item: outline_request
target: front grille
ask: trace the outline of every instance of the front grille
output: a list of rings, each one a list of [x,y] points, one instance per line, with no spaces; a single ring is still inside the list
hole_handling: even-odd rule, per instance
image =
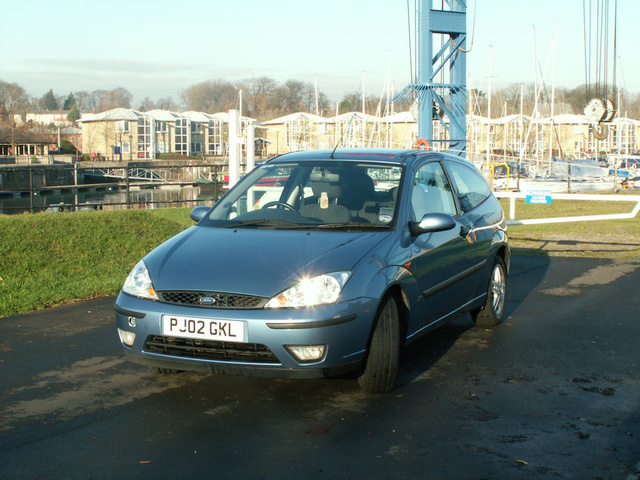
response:
[[[262,308],[268,300],[263,297],[215,292],[191,291],[159,291],[158,294],[160,301],[173,304],[202,307],[213,308],[248,309],[255,309]]]
[[[151,353],[156,353],[180,357],[210,360],[232,361],[237,362],[271,364],[280,364],[277,358],[266,345],[251,343],[240,343],[193,339],[186,339],[162,336],[149,336],[146,341],[145,350]]]

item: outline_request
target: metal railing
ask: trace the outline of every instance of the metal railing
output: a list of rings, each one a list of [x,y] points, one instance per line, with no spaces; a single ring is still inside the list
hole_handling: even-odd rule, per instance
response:
[[[508,198],[510,202],[508,225],[522,225],[543,224],[609,220],[634,219],[640,210],[640,195],[609,195],[587,194],[578,194],[548,193],[552,200],[599,201],[622,202],[635,202],[635,207],[628,213],[589,215],[561,217],[554,217],[534,219],[515,220],[516,199],[526,199],[528,193],[524,192],[495,192],[496,198]]]

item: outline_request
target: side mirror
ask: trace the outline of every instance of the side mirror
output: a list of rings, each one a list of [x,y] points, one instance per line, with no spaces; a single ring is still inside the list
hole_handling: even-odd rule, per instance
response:
[[[425,233],[444,231],[453,229],[456,225],[456,221],[451,215],[440,213],[430,213],[424,215],[420,222],[411,222],[409,226],[411,234],[415,236]]]
[[[198,206],[193,209],[190,214],[192,220],[196,222],[200,222],[202,219],[210,209],[210,207],[202,206]]]

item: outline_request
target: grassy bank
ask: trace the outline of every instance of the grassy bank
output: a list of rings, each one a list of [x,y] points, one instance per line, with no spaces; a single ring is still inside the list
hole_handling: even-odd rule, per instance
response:
[[[582,221],[567,223],[532,225],[515,225],[509,227],[509,236],[514,253],[519,254],[613,258],[640,259],[640,214],[635,219],[596,221]],[[516,220],[561,217],[629,213],[635,207],[635,202],[610,202],[594,201],[554,200],[551,205],[526,204],[524,198],[516,201]],[[509,201],[503,199],[502,203],[507,217],[509,216]]]
[[[147,211],[141,210],[89,212],[81,212],[70,214],[42,214],[11,216],[0,216],[0,317],[72,301],[117,293],[130,270],[143,256],[160,243],[193,223],[189,218],[189,209]]]
[[[193,224],[189,216],[190,208],[177,209],[104,211],[63,214],[43,214],[12,216],[0,216],[0,317],[83,299],[116,294],[130,270],[146,253],[165,240]],[[640,217],[632,220],[589,222],[548,225],[514,226],[508,230],[515,253],[640,259]],[[604,204],[600,202],[556,202],[549,206],[528,205],[518,202],[516,209],[518,219],[558,216],[629,212],[632,204]]]

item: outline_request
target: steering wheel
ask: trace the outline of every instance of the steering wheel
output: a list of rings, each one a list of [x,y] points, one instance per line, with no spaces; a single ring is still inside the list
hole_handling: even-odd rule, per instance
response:
[[[289,210],[293,212],[296,212],[295,208],[289,204],[284,202],[278,201],[270,201],[261,207],[261,209],[266,209],[273,206],[283,207],[285,209]]]

